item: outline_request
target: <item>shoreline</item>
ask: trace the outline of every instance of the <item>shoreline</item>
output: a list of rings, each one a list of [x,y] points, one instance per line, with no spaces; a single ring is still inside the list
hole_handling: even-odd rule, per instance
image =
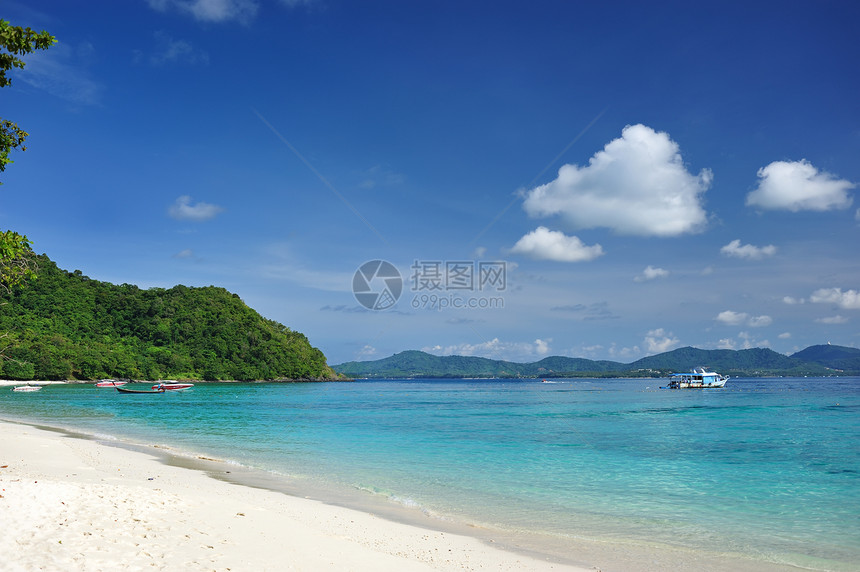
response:
[[[311,570],[326,569],[375,570],[460,570],[465,569],[583,571],[589,569],[549,561],[495,547],[471,537],[396,522],[368,513],[257,487],[240,485],[211,477],[199,467],[188,468],[164,462],[162,451],[140,452],[122,446],[112,447],[89,438],[14,421],[0,421],[4,437],[0,444],[0,513],[7,532],[0,537],[0,551],[11,570],[54,569],[80,570],[188,567],[203,570]]]
[[[128,504],[147,497],[150,514],[166,494],[192,508],[155,517],[148,530],[158,537],[171,536],[176,523],[194,523],[195,529],[214,528],[204,535],[217,538],[227,549],[214,562],[243,560],[236,570],[283,568],[283,551],[267,546],[274,535],[278,547],[282,536],[310,529],[316,534],[315,546],[293,546],[298,563],[290,565],[293,569],[347,568],[354,570],[454,569],[609,571],[687,570],[762,571],[795,570],[799,568],[719,554],[711,554],[614,540],[610,542],[571,538],[551,546],[535,535],[482,528],[478,526],[430,517],[418,511],[366,495],[357,494],[335,499],[329,489],[310,490],[299,481],[206,456],[181,453],[163,446],[136,444],[29,421],[0,419],[5,438],[0,446],[1,488],[32,478],[29,494],[35,495],[38,482],[75,490],[78,503],[98,505],[102,496],[91,494],[86,485],[110,486],[110,494]],[[116,544],[119,537],[146,554],[145,541],[133,542],[140,526],[120,526],[114,531],[91,522],[80,553],[88,554],[97,532],[111,537],[96,543],[100,552],[105,542]],[[45,514],[37,511],[11,527],[16,530],[33,528],[67,530],[45,521]],[[209,518],[208,499],[232,506],[242,502],[251,507]],[[319,559],[321,550],[344,555],[324,564]],[[74,542],[65,539],[63,553],[69,566]],[[19,551],[11,547],[10,557],[27,559],[18,539]],[[172,548],[179,550],[190,536],[180,534]],[[8,511],[8,492],[0,500],[0,514]],[[149,566],[171,558],[166,548]],[[360,553],[368,565],[354,566],[355,553]],[[181,564],[195,563],[213,548],[208,549]],[[260,515],[260,519],[235,519],[239,513]],[[46,501],[43,486],[36,497],[41,507]],[[117,554],[115,564],[127,561],[128,552]],[[39,562],[28,562],[21,570],[39,567]],[[92,569],[84,558],[77,569]],[[5,555],[10,548],[0,540],[0,549]],[[231,537],[251,538],[239,545]],[[84,513],[98,512],[97,505]],[[135,522],[148,520],[135,515]],[[38,458],[31,452],[42,449]]]

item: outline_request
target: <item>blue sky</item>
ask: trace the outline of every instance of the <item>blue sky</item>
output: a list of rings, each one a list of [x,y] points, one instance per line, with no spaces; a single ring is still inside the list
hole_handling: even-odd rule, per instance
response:
[[[442,2],[314,0],[2,1],[2,19],[55,34],[60,43],[31,57],[2,92],[2,114],[31,133],[27,151],[15,153],[0,188],[0,226],[24,233],[62,267],[115,283],[168,287],[176,284],[224,286],[265,316],[306,334],[333,364],[355,359],[377,359],[407,349],[525,361],[556,355],[629,361],[678,347],[725,348],[768,347],[786,354],[820,342],[860,347],[860,199],[860,139],[858,5],[850,2]],[[395,306],[367,310],[354,295],[356,270],[373,259],[391,262],[404,281]],[[393,284],[372,273],[364,280],[372,295]]]

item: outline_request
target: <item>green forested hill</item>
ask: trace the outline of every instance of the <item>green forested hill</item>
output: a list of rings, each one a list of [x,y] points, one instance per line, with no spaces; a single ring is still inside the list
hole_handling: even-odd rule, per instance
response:
[[[686,347],[644,358],[629,364],[559,356],[549,357],[533,363],[520,363],[465,356],[437,356],[418,351],[405,351],[380,360],[361,362],[348,362],[332,366],[336,371],[352,377],[383,378],[410,377],[436,378],[485,377],[520,378],[559,377],[662,377],[670,373],[690,371],[694,367],[703,366],[733,377],[780,376],[797,376],[860,375],[860,350],[836,346],[816,346],[788,357],[763,347],[743,350],[708,350]]]
[[[321,351],[311,346],[304,335],[263,317],[243,303],[238,296],[218,287],[184,287],[142,289],[130,284],[116,285],[89,279],[79,271],[69,272],[60,269],[43,255],[39,260],[38,278],[11,293],[0,295],[0,334],[7,335],[0,343],[7,359],[0,360],[0,378],[23,379],[97,379],[102,378],[240,380],[269,380],[278,379],[319,380],[336,378]]]

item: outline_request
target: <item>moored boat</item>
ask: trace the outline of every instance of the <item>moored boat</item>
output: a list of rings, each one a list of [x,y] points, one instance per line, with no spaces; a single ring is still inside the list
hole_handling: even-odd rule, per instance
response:
[[[126,394],[160,394],[165,393],[165,389],[136,389],[125,386],[116,386],[115,388],[119,393]]]
[[[94,385],[101,388],[104,387],[115,387],[127,384],[129,381],[119,380],[108,379],[104,380],[100,380]]]
[[[722,388],[728,380],[728,376],[723,376],[714,372],[709,372],[700,366],[687,373],[678,373],[670,375],[670,381],[666,388],[671,389],[685,389],[708,388]]]
[[[12,391],[17,392],[33,392],[41,390],[42,387],[37,385],[26,385],[24,386],[17,386],[12,389]]]
[[[170,380],[167,380],[154,385],[152,387],[153,390],[178,390],[187,389],[193,387],[193,383],[178,382]]]

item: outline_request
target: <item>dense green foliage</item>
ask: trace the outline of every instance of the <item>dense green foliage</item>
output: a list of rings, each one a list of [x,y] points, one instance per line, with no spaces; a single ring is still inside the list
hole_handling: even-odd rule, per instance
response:
[[[9,293],[0,293],[0,331],[8,332],[5,354],[8,358],[0,366],[0,377],[19,379],[97,379],[102,378],[240,380],[272,380],[277,379],[318,380],[335,378],[321,351],[311,346],[304,335],[263,317],[243,303],[239,297],[221,288],[176,286],[169,289],[155,288],[144,290],[130,284],[116,285],[89,279],[79,271],[65,272],[45,256],[39,256],[39,277]]]
[[[818,363],[831,368],[847,371],[860,371],[860,349],[827,344],[812,346],[794,354],[790,357],[808,362]]]
[[[835,346],[814,346],[831,349],[814,352],[807,357],[801,352],[792,356],[786,356],[765,348],[741,350],[704,350],[688,347],[641,359],[630,364],[555,356],[532,363],[519,363],[469,356],[437,356],[418,351],[405,351],[380,360],[361,362],[349,362],[332,367],[339,373],[353,377],[370,378],[408,378],[412,377],[431,378],[474,378],[627,377],[662,377],[672,373],[689,371],[694,367],[703,366],[734,377],[789,375],[860,375],[860,350]]]
[[[30,241],[24,236],[10,230],[8,231],[0,231],[0,290],[8,291],[26,280],[34,278],[36,267],[35,254],[32,250]]]

